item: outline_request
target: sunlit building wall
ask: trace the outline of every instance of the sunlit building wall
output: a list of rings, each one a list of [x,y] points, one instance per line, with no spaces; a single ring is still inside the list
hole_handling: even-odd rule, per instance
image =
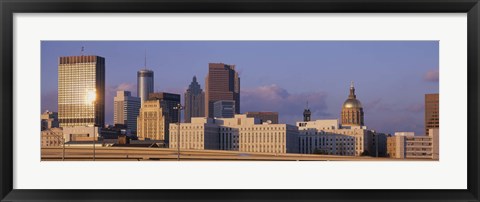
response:
[[[168,143],[168,131],[166,127],[168,127],[168,123],[166,120],[166,112],[161,106],[160,100],[147,100],[142,103],[142,107],[140,109],[139,115],[137,119],[137,135],[139,139],[144,140],[148,139],[153,140],[164,140]]]
[[[105,114],[104,115],[105,103],[105,60],[103,57],[95,56],[68,56],[59,58],[58,83],[58,116],[60,124],[60,127],[71,126],[91,126],[95,125],[103,127]]]

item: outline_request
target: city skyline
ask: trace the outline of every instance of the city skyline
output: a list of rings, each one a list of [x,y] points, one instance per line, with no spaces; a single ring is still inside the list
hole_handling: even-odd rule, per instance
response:
[[[106,68],[106,123],[113,123],[113,97],[117,90],[128,90],[136,97],[136,72],[144,66],[144,51],[139,51],[147,48],[147,66],[155,72],[155,92],[169,92],[183,95],[193,76],[198,76],[201,87],[205,86],[204,79],[208,71],[208,63],[222,63],[235,65],[242,79],[241,104],[242,113],[249,111],[272,111],[279,112],[279,122],[291,124],[302,120],[302,113],[307,100],[312,111],[312,120],[333,118],[340,120],[341,107],[348,95],[350,81],[355,81],[356,94],[364,106],[365,118],[365,125],[380,132],[413,131],[420,135],[424,129],[423,99],[425,94],[438,92],[438,41],[394,42],[337,42],[323,41],[295,42],[291,41],[281,42],[167,42],[126,42],[42,42],[42,110],[58,111],[52,98],[56,98],[57,64],[59,56],[79,55],[81,46],[86,46],[86,55],[98,55],[105,58]],[[234,52],[247,49],[252,51],[239,55]],[[174,60],[179,57],[187,58],[192,60]],[[272,51],[257,55],[255,53],[268,50]],[[311,50],[319,50],[318,55],[312,53]],[[214,49],[213,53],[202,49]],[[189,66],[187,61],[194,63]]]

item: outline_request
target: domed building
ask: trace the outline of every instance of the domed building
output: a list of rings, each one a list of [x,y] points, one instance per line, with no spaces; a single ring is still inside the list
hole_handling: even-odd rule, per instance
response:
[[[350,88],[350,93],[347,100],[344,103],[342,107],[341,118],[341,124],[344,126],[363,126],[364,124],[364,116],[363,107],[361,103],[357,98],[356,100],[355,89],[352,81]]]

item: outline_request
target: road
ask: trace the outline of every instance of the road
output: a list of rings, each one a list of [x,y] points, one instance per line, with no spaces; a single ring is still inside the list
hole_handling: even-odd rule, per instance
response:
[[[181,150],[180,160],[188,160],[192,161],[205,160],[211,161],[218,160],[234,160],[257,161],[396,161],[404,159],[379,158],[327,155],[305,154],[286,154],[241,152],[237,151],[209,150]],[[177,153],[176,149],[162,148],[145,148],[123,147],[96,147],[95,152],[95,161],[142,161],[146,160],[167,161],[177,160]],[[93,161],[93,147],[84,146],[65,147],[65,161]],[[62,147],[46,147],[41,149],[41,155],[42,161],[62,161],[63,151]]]

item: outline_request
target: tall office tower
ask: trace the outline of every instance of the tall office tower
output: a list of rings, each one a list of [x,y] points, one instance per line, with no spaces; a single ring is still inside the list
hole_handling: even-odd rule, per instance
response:
[[[221,63],[209,63],[209,72],[205,80],[206,85],[205,86],[206,90],[205,97],[205,112],[207,117],[213,118],[213,102],[220,100],[231,100],[235,101],[235,113],[238,114],[240,113],[240,79],[237,72],[235,70],[235,65],[229,65]]]
[[[174,109],[179,103],[180,105],[180,96],[181,95],[177,94],[162,92],[158,92],[154,93],[150,93],[148,99],[149,100],[160,100],[160,103],[162,108],[166,114],[166,118],[169,123],[176,123],[179,121],[178,110]]]
[[[131,92],[127,91],[117,91],[117,95],[114,98],[114,124],[121,124],[125,126],[132,131],[136,131],[137,125],[137,116],[139,115],[139,111],[141,106],[140,98],[131,96]]]
[[[149,94],[154,92],[154,72],[150,70],[144,69],[137,71],[137,97],[141,98],[141,103],[148,99]]]
[[[60,127],[73,126],[89,126],[96,125],[102,127],[104,126],[105,92],[105,60],[103,57],[95,56],[68,56],[59,58],[58,91],[58,114],[60,125]]]
[[[169,124],[166,119],[166,115],[165,111],[161,106],[161,100],[145,100],[142,104],[139,115],[137,119],[137,135],[139,139],[164,140],[167,142],[169,137],[168,132],[168,126]]]
[[[235,114],[235,101],[231,100],[221,100],[214,102],[214,117],[217,118],[233,118]]]
[[[190,123],[191,121],[191,117],[204,117],[205,115],[205,95],[198,82],[196,76],[194,76],[192,81],[184,95],[184,108],[185,106],[184,113],[184,119],[186,123]]]
[[[250,118],[256,118],[260,120],[260,123],[262,123],[266,122],[271,121],[271,124],[278,124],[278,112],[245,112],[246,116]]]
[[[429,133],[429,129],[439,128],[439,95],[438,93],[436,94],[425,94],[425,133],[428,137]]]
[[[352,81],[350,88],[350,93],[347,100],[344,103],[342,109],[341,116],[342,126],[363,126],[364,124],[364,115],[363,108],[361,103],[357,98],[356,100],[355,89]]]

